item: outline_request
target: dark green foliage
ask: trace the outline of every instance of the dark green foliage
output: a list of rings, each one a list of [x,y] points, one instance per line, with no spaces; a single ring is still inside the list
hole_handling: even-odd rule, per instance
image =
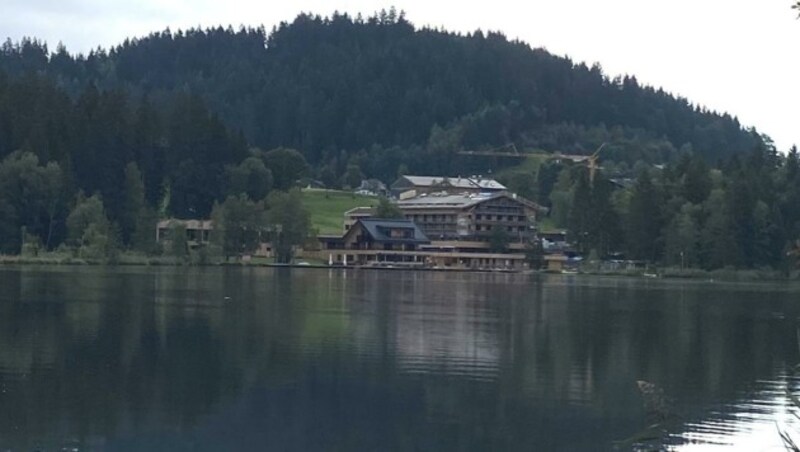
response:
[[[294,186],[298,180],[307,175],[309,168],[308,164],[302,154],[298,151],[294,149],[282,148],[277,148],[262,154],[265,166],[272,172],[275,188],[281,190],[287,190]]]
[[[706,268],[713,269],[736,265],[738,248],[732,234],[732,223],[728,207],[725,202],[725,193],[720,189],[712,191],[704,206],[704,223],[701,235],[701,260]]]
[[[702,203],[708,196],[712,188],[712,183],[708,165],[699,157],[695,156],[688,164],[682,180],[683,197],[690,202],[696,204]]]
[[[185,259],[189,256],[189,251],[186,228],[184,224],[179,222],[174,222],[169,229],[169,249],[168,251],[170,256],[180,259]]]
[[[245,193],[237,196],[229,196],[222,204],[215,204],[212,214],[214,229],[212,233],[212,242],[220,247],[225,258],[241,256],[255,252],[262,238],[262,233],[265,229],[266,225],[264,209],[262,203],[251,201]]]
[[[604,142],[614,143],[606,152],[610,159],[634,162],[642,158],[662,162],[686,143],[710,162],[753,148],[761,139],[743,130],[736,117],[708,111],[658,89],[640,85],[635,77],[608,78],[598,65],[589,67],[494,33],[455,34],[429,29],[416,29],[399,13],[362,19],[338,13],[328,18],[304,14],[268,33],[263,28],[217,29],[156,32],[142,39],[128,40],[113,49],[92,51],[88,56],[71,56],[62,47],[49,56],[45,44],[34,40],[5,44],[0,52],[0,69],[16,77],[34,72],[48,75],[72,95],[80,94],[87,83],[93,83],[100,91],[129,86],[135,93],[146,93],[165,111],[186,106],[171,99],[194,93],[202,97],[228,126],[243,133],[249,143],[264,149],[287,147],[301,150],[309,163],[317,169],[338,159],[336,174],[340,178],[350,160],[339,158],[342,149],[351,154],[365,151],[370,162],[358,162],[367,176],[389,180],[400,163],[415,171],[426,169],[432,174],[448,170],[481,172],[499,162],[454,160],[452,152],[459,149],[492,148],[514,142],[525,147],[586,153]],[[140,152],[152,153],[159,143],[131,136]],[[373,155],[375,147],[394,150],[389,160]],[[152,108],[144,108],[135,119],[146,125]],[[183,128],[189,128],[198,116],[185,114]],[[23,90],[13,97],[19,101],[27,97]],[[200,142],[209,139],[203,133],[195,135]],[[148,191],[148,201],[154,202],[155,191]],[[43,152],[59,152],[42,145]],[[146,176],[149,166],[139,163]],[[25,108],[42,109],[34,103]],[[384,161],[391,169],[381,168]]]
[[[178,95],[170,117],[167,135],[170,148],[166,154],[167,176],[170,190],[169,211],[178,218],[208,218],[213,202],[223,196],[222,183],[225,165],[240,162],[246,155],[246,145],[227,131],[221,121],[214,115],[210,114],[199,97],[186,95]]]
[[[598,173],[592,186],[591,193],[591,216],[588,227],[591,249],[596,251],[601,259],[613,252],[622,251],[623,234],[619,216],[612,203],[613,185],[604,178],[602,173]]]
[[[768,138],[741,127],[737,118],[699,108],[662,90],[640,85],[634,77],[608,78],[598,66],[587,67],[493,33],[456,34],[414,27],[400,14],[390,12],[365,19],[336,14],[328,19],[304,14],[268,33],[262,28],[166,31],[83,56],[72,56],[61,46],[51,53],[43,43],[29,39],[0,46],[0,253],[19,253],[23,242],[51,249],[67,240],[82,252],[107,256],[118,244],[146,252],[158,252],[150,233],[158,217],[208,218],[215,203],[267,204],[271,216],[267,226],[281,262],[291,260],[293,248],[308,236],[308,218],[296,194],[274,192],[289,190],[300,180],[321,179],[328,187],[357,186],[364,177],[391,182],[400,174],[456,175],[487,174],[519,162],[491,157],[465,157],[458,151],[495,149],[513,143],[518,149],[587,154],[607,142],[601,157],[604,171],[590,184],[584,166],[564,160],[545,160],[535,172],[506,169],[504,183],[521,195],[552,209],[549,222],[568,229],[582,251],[603,257],[621,250],[627,257],[709,268],[766,266],[785,267],[787,245],[800,237],[800,163],[796,149],[782,157]],[[235,256],[251,249],[250,241],[236,239],[227,251]],[[87,215],[94,220],[78,227]]]
[[[343,186],[349,189],[353,189],[358,188],[365,175],[361,171],[359,165],[355,164],[349,164],[343,177]]]
[[[129,245],[131,249],[150,255],[157,255],[161,253],[161,247],[156,241],[155,236],[155,232],[159,218],[157,213],[151,207],[146,207],[140,210],[136,220],[134,230]]]
[[[227,186],[228,195],[237,196],[241,194],[246,194],[249,199],[256,201],[262,200],[267,196],[273,185],[273,176],[271,171],[264,164],[262,159],[255,156],[251,156],[242,161],[239,165],[226,168]]]
[[[225,165],[239,163],[246,154],[246,146],[240,137],[229,132],[220,120],[210,113],[200,98],[181,94],[176,96],[172,110],[166,112],[155,109],[145,97],[138,104],[120,89],[101,90],[91,84],[79,90],[73,101],[50,80],[36,75],[28,74],[13,78],[0,76],[0,156],[6,156],[19,148],[38,158],[44,168],[51,168],[55,175],[45,177],[53,195],[47,209],[47,219],[19,217],[18,206],[7,199],[1,206],[7,217],[26,224],[29,232],[40,237],[47,248],[51,248],[65,237],[66,202],[80,190],[101,195],[110,221],[120,225],[120,237],[125,244],[130,243],[136,215],[142,199],[151,209],[162,210],[165,188],[169,188],[169,206],[172,214],[179,217],[207,216],[214,201],[222,196],[222,177]],[[7,250],[19,249],[18,228],[10,228],[0,241],[18,244],[2,246]],[[132,187],[126,173],[128,164],[135,164],[142,184]],[[38,211],[26,206],[24,216],[39,215]],[[135,189],[136,206],[131,206],[130,189]]]
[[[296,189],[288,192],[272,192],[267,199],[268,210],[267,214],[268,222],[272,232],[271,235],[277,263],[288,263],[292,260],[295,247],[304,244],[309,234],[310,224],[310,216],[303,204],[300,192]]]
[[[589,183],[588,171],[579,171],[573,188],[573,192],[571,206],[568,219],[568,228],[570,240],[575,243],[580,253],[584,254],[588,254],[591,242],[590,229],[594,220],[592,208],[591,189]]]
[[[673,218],[666,227],[664,233],[665,246],[664,261],[669,265],[683,268],[688,267],[695,267],[699,266],[701,261],[700,248],[700,230],[697,219],[700,213],[699,207],[691,203],[687,202]]]
[[[59,165],[53,162],[43,165],[37,156],[28,152],[15,152],[0,161],[0,253],[18,253],[22,244],[21,228],[25,227],[27,233],[37,238],[48,247],[54,234],[55,224],[64,219],[64,210],[63,176]]]
[[[540,205],[550,207],[550,195],[558,179],[560,173],[564,168],[562,164],[551,162],[547,162],[539,168],[537,176],[537,197],[530,199],[535,199]]]
[[[660,254],[662,219],[662,197],[654,183],[649,172],[645,171],[637,180],[632,192],[628,214],[626,232],[628,239],[628,248],[631,258],[648,260],[652,261],[659,258]]]
[[[136,163],[130,163],[125,167],[124,179],[125,183],[124,188],[124,204],[119,217],[119,223],[122,239],[124,243],[132,243],[132,237],[136,234],[138,227],[147,227],[139,223],[139,218],[143,216],[146,205],[144,184],[141,173]],[[150,226],[149,231],[152,234],[155,229],[155,224]]]
[[[537,189],[537,177],[534,173],[526,171],[516,171],[507,176],[499,179],[508,189],[510,191],[516,193],[524,198],[531,200],[535,200],[538,198]]]
[[[109,260],[114,258],[119,248],[117,234],[106,216],[102,201],[97,194],[87,198],[79,193],[76,205],[69,214],[66,220],[68,235],[68,242],[76,251],[79,257],[97,259]]]
[[[572,197],[568,219],[567,227],[569,238],[576,246],[580,253],[587,255],[592,251],[596,252],[599,258],[603,258],[613,251],[621,251],[622,247],[620,243],[622,236],[619,217],[612,204],[611,199],[613,187],[599,172],[594,183],[590,183],[588,170],[578,167],[572,189]]]
[[[388,199],[384,197],[381,197],[378,204],[375,209],[374,217],[384,219],[400,219],[404,218],[402,211],[393,203]]]

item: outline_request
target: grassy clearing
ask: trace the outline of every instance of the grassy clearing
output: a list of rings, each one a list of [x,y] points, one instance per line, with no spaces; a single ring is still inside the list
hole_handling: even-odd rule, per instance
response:
[[[523,159],[516,165],[504,168],[498,171],[494,175],[495,178],[501,178],[509,176],[515,173],[524,173],[537,174],[540,166],[550,157],[543,155],[545,151],[538,151],[537,149],[536,154],[527,157]]]
[[[377,205],[378,201],[376,197],[365,196],[343,191],[306,189],[302,191],[304,205],[307,208],[311,215],[312,228],[316,229],[319,234],[338,234],[342,233],[344,213],[349,210],[356,207]]]
[[[561,231],[566,228],[558,228],[553,218],[549,217],[541,217],[537,222],[537,228],[539,232],[550,232]]]

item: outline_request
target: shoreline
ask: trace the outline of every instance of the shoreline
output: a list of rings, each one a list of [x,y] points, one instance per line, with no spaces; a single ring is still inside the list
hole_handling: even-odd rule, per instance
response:
[[[655,273],[643,272],[585,270],[576,272],[555,272],[543,270],[487,269],[429,267],[329,265],[321,263],[301,263],[283,264],[271,262],[248,261],[196,262],[168,257],[149,257],[133,255],[122,255],[119,260],[112,262],[101,259],[87,259],[64,256],[40,257],[8,256],[0,255],[0,266],[44,266],[147,267],[228,267],[281,268],[344,270],[412,271],[431,272],[520,274],[525,275],[548,275],[609,277],[718,282],[800,282],[800,274],[796,269],[788,274],[773,269],[721,269],[710,271],[699,269],[679,269],[667,267],[660,269]]]
[[[160,257],[152,258],[121,259],[115,263],[99,259],[65,258],[26,257],[16,256],[0,256],[0,269],[4,266],[61,266],[126,267],[223,267],[284,268],[346,270],[419,271],[474,273],[538,274],[546,272],[531,270],[489,269],[455,268],[392,266],[376,266],[336,265],[301,263],[293,263],[287,264],[268,262],[229,261],[200,263]]]

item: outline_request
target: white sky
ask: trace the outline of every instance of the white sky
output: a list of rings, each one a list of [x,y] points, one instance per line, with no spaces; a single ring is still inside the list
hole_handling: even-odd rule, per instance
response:
[[[739,117],[741,122],[771,136],[782,151],[800,141],[800,23],[791,7],[792,0],[581,0],[475,1],[396,0],[392,2],[361,0],[323,1],[213,0],[0,0],[0,36],[17,40],[24,36],[33,36],[46,40],[52,48],[61,40],[71,52],[85,52],[100,45],[106,47],[119,43],[126,37],[141,36],[157,30],[219,25],[265,25],[268,29],[282,21],[290,21],[300,12],[312,12],[327,16],[335,10],[367,15],[392,5],[406,11],[408,19],[416,25],[440,26],[452,31],[496,30],[576,61],[599,62],[608,75],[634,74],[640,82],[659,87],[717,111],[726,111]]]

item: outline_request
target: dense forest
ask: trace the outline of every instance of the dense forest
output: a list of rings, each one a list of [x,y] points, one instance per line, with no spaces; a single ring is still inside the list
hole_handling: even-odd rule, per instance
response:
[[[440,174],[497,173],[512,188],[550,207],[554,226],[568,227],[584,251],[604,254],[620,251],[634,257],[674,262],[675,229],[690,223],[702,236],[710,226],[732,228],[742,256],[692,257],[689,264],[707,267],[781,265],[788,242],[798,234],[792,157],[779,156],[768,138],[742,126],[735,117],[706,110],[660,89],[642,85],[632,76],[609,78],[599,65],[587,66],[490,32],[461,35],[428,28],[417,29],[400,13],[390,10],[365,18],[336,14],[328,18],[305,14],[268,32],[261,28],[165,31],[79,56],[32,39],[2,44],[0,58],[0,252],[17,254],[28,240],[50,250],[65,242],[76,247],[88,236],[114,237],[124,247],[136,247],[137,231],[160,217],[209,218],[217,203],[243,195],[252,202],[267,202],[270,192],[286,191],[302,179],[317,179],[332,188],[354,187],[366,176],[390,182],[400,173]],[[604,143],[604,175],[598,183],[589,183],[580,166],[551,162],[531,171],[513,167],[519,162],[465,157],[457,151],[495,148],[512,143],[524,150],[588,154]],[[81,214],[108,219],[99,233]],[[648,250],[632,243],[631,236],[647,233]],[[632,188],[608,184],[606,178],[636,181]],[[602,216],[602,220],[587,219],[582,211]],[[607,227],[604,232],[589,231],[587,225]],[[769,257],[754,257],[766,246]]]
[[[789,271],[800,250],[795,240],[800,236],[800,162],[797,149],[793,147],[787,155],[780,155],[772,148],[763,146],[741,156],[734,156],[720,168],[711,168],[700,157],[684,154],[676,163],[660,167],[638,167],[636,176],[625,180],[621,188],[619,179],[606,179],[601,172],[592,184],[585,166],[549,164],[539,170],[539,182],[554,181],[546,199],[552,206],[551,219],[565,227],[580,254],[602,258],[621,253],[628,258],[658,263],[678,268],[699,268],[711,270],[725,268],[769,268]]]

